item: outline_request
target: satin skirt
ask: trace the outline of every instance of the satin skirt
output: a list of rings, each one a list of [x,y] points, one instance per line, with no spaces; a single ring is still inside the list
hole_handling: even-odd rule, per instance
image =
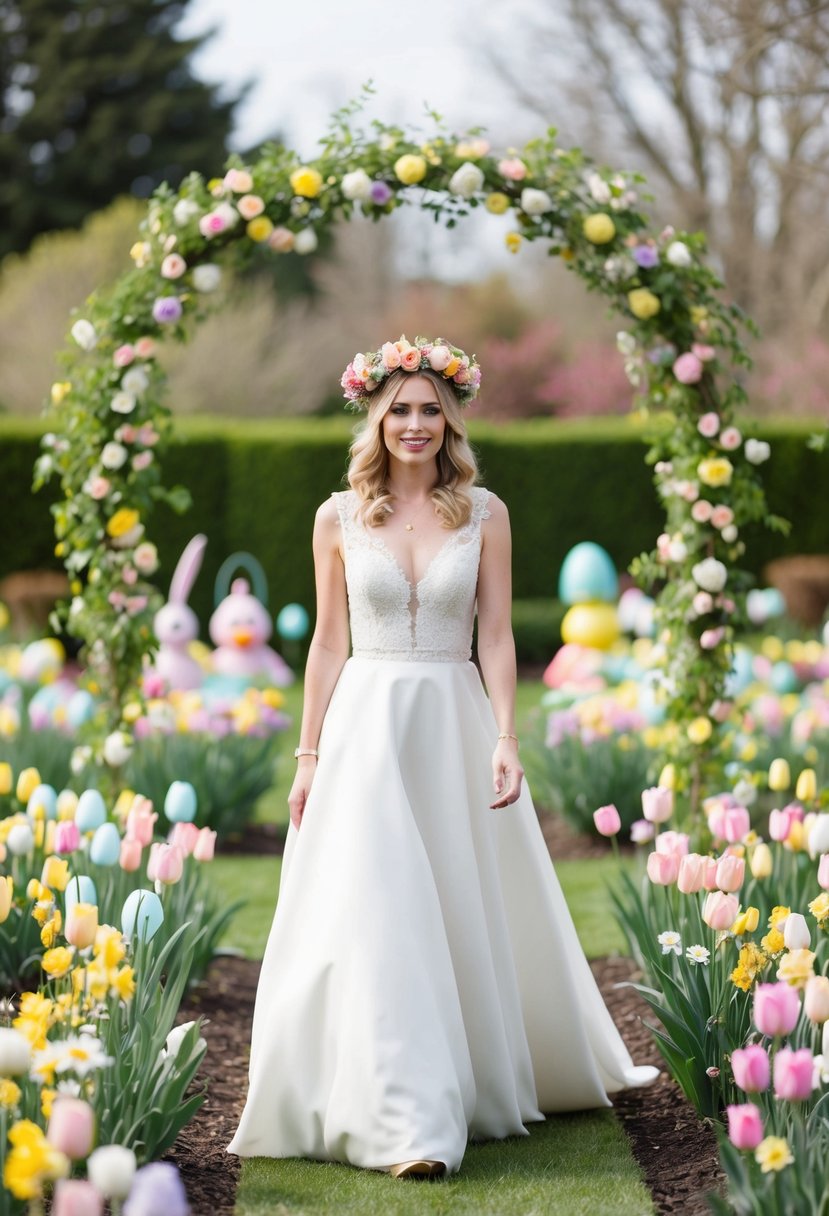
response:
[[[548,1113],[609,1106],[607,1093],[653,1080],[655,1068],[635,1068],[602,1000],[577,937],[527,790],[514,806],[494,811],[491,760],[498,728],[474,664],[349,659],[341,673],[321,731],[317,769],[300,831],[289,829],[275,914],[261,970],[253,1025],[249,1091],[241,1122],[228,1150],[241,1156],[303,1157],[379,1169],[417,1157],[444,1161],[451,1172],[459,1168],[468,1139],[526,1134],[526,1124]]]

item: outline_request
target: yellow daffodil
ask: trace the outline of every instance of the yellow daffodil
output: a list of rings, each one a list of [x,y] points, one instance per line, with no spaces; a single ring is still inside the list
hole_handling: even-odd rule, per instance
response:
[[[778,1172],[794,1162],[794,1158],[787,1141],[781,1137],[768,1136],[760,1143],[755,1151],[755,1159],[760,1166],[763,1173]]]
[[[748,991],[759,973],[767,964],[769,960],[766,954],[753,943],[748,942],[742,947],[739,954],[737,967],[733,970],[730,977],[733,984],[744,991]]]
[[[10,1078],[2,1077],[0,1080],[0,1107],[9,1108],[16,1107],[20,1101],[21,1093],[20,1087]]]
[[[776,974],[778,981],[787,983],[795,988],[803,988],[808,980],[814,973],[814,967],[815,953],[807,949],[794,949],[786,952],[780,960]]]
[[[828,916],[829,918],[829,892],[824,891],[808,904],[808,909],[821,926]]]
[[[117,966],[124,957],[126,950],[122,934],[115,927],[104,924],[99,926],[95,939],[94,954],[104,967],[108,969]]]
[[[42,968],[50,978],[58,978],[66,974],[71,968],[75,953],[67,947],[56,947],[46,951],[41,961]]]
[[[8,1138],[13,1147],[6,1158],[3,1174],[3,1183],[16,1199],[33,1200],[41,1196],[44,1182],[58,1179],[68,1174],[70,1163],[66,1156],[51,1146],[41,1128],[30,1120],[21,1120],[9,1129]]]
[[[128,1001],[133,997],[136,987],[136,983],[133,968],[128,965],[117,970],[111,978],[111,989],[122,1001]]]

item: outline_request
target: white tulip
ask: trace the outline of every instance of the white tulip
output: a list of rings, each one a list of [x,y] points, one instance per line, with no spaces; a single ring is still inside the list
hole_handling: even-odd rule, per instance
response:
[[[303,228],[296,235],[293,248],[296,253],[301,254],[309,254],[318,248],[318,239],[315,231],[311,228]]]
[[[209,263],[197,266],[193,271],[192,278],[196,290],[203,293],[209,293],[214,291],[219,287],[222,276],[221,267]]]
[[[484,182],[484,175],[480,168],[471,162],[467,161],[462,164],[451,177],[449,184],[449,191],[465,198],[470,198],[482,189]]]
[[[120,1145],[107,1145],[95,1149],[87,1160],[87,1169],[89,1180],[105,1198],[121,1200],[128,1196],[137,1167],[136,1154],[130,1149]]]
[[[691,265],[693,260],[692,255],[687,245],[681,241],[673,241],[667,248],[665,252],[665,258],[668,263],[676,267],[682,268],[686,268]]]
[[[368,174],[362,169],[358,169],[344,175],[341,185],[344,196],[348,199],[354,201],[367,201],[370,196],[372,181]]]
[[[829,852],[829,813],[822,813],[815,817],[808,834],[808,849],[810,857],[814,859],[824,853]]]
[[[7,850],[15,856],[28,855],[34,848],[34,838],[32,828],[27,824],[18,823],[11,828],[6,839]]]
[[[31,1048],[29,1040],[18,1030],[8,1027],[0,1027],[0,1076],[10,1076],[21,1075],[27,1072],[30,1066],[31,1058]]]
[[[769,459],[771,452],[770,446],[767,442],[751,438],[746,440],[744,447],[745,456],[748,461],[753,464],[758,465]]]
[[[785,947],[790,950],[809,948],[811,940],[809,929],[804,916],[797,913],[790,913],[786,919],[783,932]]]
[[[71,326],[71,335],[75,342],[86,352],[91,352],[97,345],[98,337],[95,329],[91,322],[85,319],[80,319]]]
[[[160,1054],[161,1058],[168,1058],[175,1060],[178,1054],[182,1040],[195,1023],[191,1020],[172,1029],[166,1038],[165,1045],[161,1050]],[[203,1037],[199,1037],[199,1044],[202,1049],[206,1048],[206,1041]]]

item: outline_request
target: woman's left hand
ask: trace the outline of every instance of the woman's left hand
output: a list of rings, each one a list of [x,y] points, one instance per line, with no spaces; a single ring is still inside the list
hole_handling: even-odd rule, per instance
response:
[[[491,809],[500,809],[515,802],[519,798],[524,772],[518,757],[518,746],[516,741],[508,738],[498,740],[493,756],[493,781],[496,798],[490,805]]]

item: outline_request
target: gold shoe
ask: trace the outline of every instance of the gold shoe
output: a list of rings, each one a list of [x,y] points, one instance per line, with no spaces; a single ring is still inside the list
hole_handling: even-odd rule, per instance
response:
[[[444,1162],[431,1160],[413,1160],[390,1166],[389,1173],[396,1178],[412,1178],[417,1179],[434,1178],[442,1176],[447,1170]]]

